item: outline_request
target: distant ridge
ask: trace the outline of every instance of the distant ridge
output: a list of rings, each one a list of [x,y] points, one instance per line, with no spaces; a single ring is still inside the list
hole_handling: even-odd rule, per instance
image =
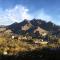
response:
[[[40,34],[42,31],[46,33],[48,32],[52,34],[59,35],[60,31],[60,26],[56,25],[50,21],[48,22],[45,21],[40,19],[33,19],[30,21],[26,19],[25,20],[19,23],[16,22],[8,26],[0,26],[1,27],[6,27],[6,28],[11,30],[13,33],[18,34],[27,34],[27,33],[32,36],[34,35],[34,31],[38,30],[39,32]],[[38,29],[38,28],[39,28],[40,29]]]

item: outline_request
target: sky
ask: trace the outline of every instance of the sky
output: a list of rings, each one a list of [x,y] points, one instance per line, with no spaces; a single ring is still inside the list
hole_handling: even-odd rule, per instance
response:
[[[0,0],[0,25],[9,25],[15,22],[20,22],[24,20],[24,19],[31,20],[35,18],[37,19],[41,19],[46,21],[49,22],[47,21],[52,21],[54,23],[58,25],[60,25],[60,0]]]

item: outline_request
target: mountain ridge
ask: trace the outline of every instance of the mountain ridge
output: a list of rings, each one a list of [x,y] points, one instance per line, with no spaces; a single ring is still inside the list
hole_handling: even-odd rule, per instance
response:
[[[13,33],[18,34],[25,34],[26,36],[27,33],[32,36],[33,34],[34,36],[34,31],[37,30],[36,33],[38,30],[39,34],[41,33],[44,34],[40,31],[44,30],[42,31],[46,33],[46,31],[52,34],[57,35],[59,34],[60,36],[59,31],[60,33],[60,26],[56,25],[50,21],[48,22],[45,21],[40,19],[34,19],[30,21],[26,19],[25,20],[19,23],[16,22],[8,26],[6,26],[7,31],[9,28]],[[38,28],[39,26],[39,30]]]

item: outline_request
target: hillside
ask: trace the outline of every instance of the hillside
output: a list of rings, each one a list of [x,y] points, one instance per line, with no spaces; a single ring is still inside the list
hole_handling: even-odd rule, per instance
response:
[[[24,34],[29,33],[30,36],[32,32],[34,35],[34,32],[36,29],[37,31],[39,26],[39,31],[40,33],[42,30],[46,32],[48,32],[55,35],[60,35],[59,33],[60,31],[60,26],[53,24],[55,23],[50,22],[46,22],[40,19],[34,19],[30,21],[29,21],[25,19],[25,20],[19,23],[16,23],[16,22],[11,25],[10,24],[7,28],[11,30],[13,31],[11,32],[18,34],[22,34],[22,32],[26,33]]]
[[[13,55],[14,53],[14,55],[18,53],[19,52],[28,51],[32,51],[39,48],[40,49],[45,48],[43,47],[53,48],[51,49],[55,48],[59,48],[60,46],[60,26],[53,24],[55,23],[50,22],[46,22],[40,19],[34,19],[30,21],[25,19],[25,20],[19,23],[16,22],[8,26],[0,26],[0,48],[1,46],[0,50],[0,54],[4,54],[6,51],[6,54],[11,55]]]

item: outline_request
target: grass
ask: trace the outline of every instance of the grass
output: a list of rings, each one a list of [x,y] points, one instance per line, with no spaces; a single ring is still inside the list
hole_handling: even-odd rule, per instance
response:
[[[55,48],[58,46],[55,44],[43,45],[35,45],[31,43],[29,43],[25,41],[14,39],[4,37],[0,37],[0,54],[3,54],[4,51],[8,52],[8,55],[12,54],[13,55],[19,53],[17,52],[30,51],[40,48],[41,49],[43,49],[44,47]]]
[[[0,45],[4,43],[5,42],[5,38],[0,38]]]
[[[60,49],[58,50],[50,50],[50,48],[45,48],[41,49],[37,49],[32,51],[24,52],[20,52],[16,55],[0,55],[0,59],[3,60],[60,60]]]

